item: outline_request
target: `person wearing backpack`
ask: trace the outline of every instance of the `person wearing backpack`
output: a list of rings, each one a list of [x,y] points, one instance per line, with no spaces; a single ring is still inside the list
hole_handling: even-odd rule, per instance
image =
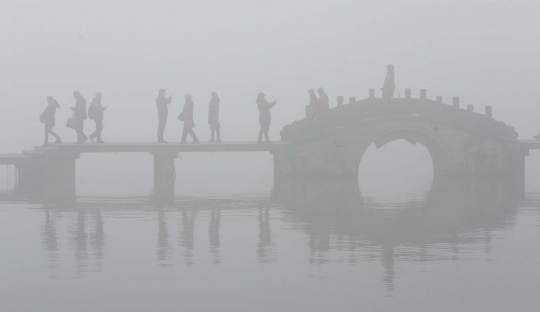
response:
[[[52,130],[55,124],[55,117],[56,109],[59,108],[59,105],[55,99],[50,95],[47,99],[48,104],[47,106],[40,116],[40,122],[45,124],[45,135],[44,144],[41,146],[46,149],[49,145],[48,138],[49,140],[49,134],[56,138],[55,144],[61,143],[61,138]]]
[[[97,92],[89,108],[88,113],[89,118],[95,121],[96,127],[94,132],[89,137],[92,142],[94,142],[94,139],[97,139],[97,143],[104,143],[101,138],[101,133],[103,129],[103,125],[104,111],[107,107],[103,107],[101,102],[102,96],[101,92]]]

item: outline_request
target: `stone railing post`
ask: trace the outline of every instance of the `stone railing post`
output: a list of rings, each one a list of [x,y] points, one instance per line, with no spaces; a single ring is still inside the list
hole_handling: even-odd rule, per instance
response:
[[[338,96],[337,99],[337,106],[343,106],[343,96]]]
[[[349,104],[355,103],[356,102],[356,98],[354,97],[349,97]]]
[[[443,102],[442,96],[436,96],[436,102],[441,103]]]
[[[375,98],[375,89],[369,89],[369,98]]]
[[[467,111],[472,112],[474,111],[474,105],[470,104],[468,105],[467,106]]]
[[[486,106],[485,109],[485,116],[490,117],[488,118],[492,118],[492,106]]]
[[[458,108],[459,108],[459,106],[460,98],[458,96],[454,96],[453,99],[453,107]]]
[[[405,98],[410,99],[411,97],[411,90],[412,89],[408,88],[406,89],[405,90]]]
[[[425,89],[421,89],[420,92],[420,99],[426,99],[427,97],[427,90]]]

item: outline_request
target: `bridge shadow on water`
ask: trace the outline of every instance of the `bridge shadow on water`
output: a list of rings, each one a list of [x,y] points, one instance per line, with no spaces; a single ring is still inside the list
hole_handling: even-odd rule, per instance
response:
[[[3,192],[0,200],[4,203],[36,204],[45,213],[42,228],[42,248],[49,260],[51,270],[55,270],[60,249],[58,223],[66,219],[54,217],[63,213],[70,216],[69,245],[75,256],[78,277],[90,270],[88,263],[93,260],[95,271],[101,271],[107,238],[120,230],[105,227],[109,219],[137,219],[142,213],[152,215],[152,226],[158,227],[154,250],[158,264],[163,267],[173,266],[175,256],[172,250],[171,231],[177,233],[185,265],[194,265],[196,261],[194,254],[196,244],[205,244],[210,253],[210,262],[216,266],[222,263],[220,253],[223,248],[247,248],[243,246],[223,246],[221,237],[231,233],[221,233],[221,225],[224,214],[232,220],[235,211],[247,211],[249,218],[237,222],[254,222],[258,228],[258,243],[253,246],[259,263],[275,262],[277,258],[279,246],[274,238],[276,227],[285,232],[292,229],[305,235],[309,265],[324,265],[334,262],[346,262],[352,265],[368,262],[380,263],[384,280],[390,293],[394,288],[397,266],[400,261],[419,262],[467,259],[470,248],[479,248],[488,258],[491,251],[491,232],[511,226],[517,210],[519,197],[509,181],[482,179],[454,179],[436,175],[428,192],[421,197],[394,203],[382,202],[363,196],[357,180],[330,179],[320,180],[298,180],[276,181],[272,194],[240,197],[178,197],[173,201],[160,202],[147,197],[111,198],[71,198],[60,203],[49,198],[24,196]],[[208,238],[206,243],[196,239],[195,227],[207,227]],[[171,220],[179,220],[172,225],[179,229],[171,229]],[[143,227],[135,231],[147,231]]]

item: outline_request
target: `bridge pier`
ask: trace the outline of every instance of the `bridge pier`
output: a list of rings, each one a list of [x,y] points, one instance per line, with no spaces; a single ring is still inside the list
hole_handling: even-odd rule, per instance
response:
[[[154,159],[154,195],[156,199],[163,200],[170,200],[174,199],[174,195],[175,181],[176,178],[175,173],[175,166],[174,161],[180,155],[177,153],[153,153]]]

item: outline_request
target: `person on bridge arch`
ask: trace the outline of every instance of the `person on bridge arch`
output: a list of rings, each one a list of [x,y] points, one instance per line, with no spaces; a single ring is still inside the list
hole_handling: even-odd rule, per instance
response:
[[[178,117],[179,120],[184,122],[184,125],[182,134],[182,138],[180,143],[186,143],[188,133],[192,137],[193,141],[192,143],[198,143],[199,141],[193,130],[195,124],[193,118],[194,103],[192,100],[191,94],[185,94],[185,104],[181,113]]]
[[[79,91],[73,91],[73,95],[76,100],[76,105],[70,109],[74,112],[73,116],[76,121],[76,125],[75,130],[77,134],[78,139],[76,143],[79,144],[83,144],[88,138],[84,133],[84,122],[87,118],[86,100],[80,93]]]
[[[97,143],[104,143],[101,138],[101,133],[103,129],[103,125],[104,111],[107,107],[103,107],[101,102],[102,96],[101,92],[97,92],[88,110],[88,117],[94,120],[96,125],[95,131],[89,137],[92,142],[94,142],[94,139],[97,139]]]
[[[209,103],[208,122],[211,128],[211,137],[210,142],[221,142],[220,137],[220,129],[221,127],[219,121],[219,108],[220,100],[218,94],[215,92],[211,92],[211,99]]]
[[[166,143],[163,137],[165,128],[167,122],[168,114],[168,106],[172,100],[172,95],[166,98],[165,99],[166,89],[160,89],[158,95],[156,99],[156,105],[158,109],[158,123],[157,138],[159,143]]]
[[[309,120],[314,120],[318,113],[319,109],[319,100],[316,95],[314,89],[310,89],[308,92],[309,96],[309,104],[306,109],[306,118]]]
[[[52,96],[48,96],[47,99],[48,105],[42,113],[40,117],[40,122],[44,123],[45,127],[45,137],[44,141],[43,148],[47,148],[49,145],[48,139],[50,134],[56,138],[55,144],[61,143],[61,138],[52,130],[55,124],[55,117],[56,109],[60,107],[58,103]]]
[[[258,139],[258,143],[263,143],[262,138],[264,134],[266,143],[272,143],[269,138],[269,129],[271,122],[271,118],[270,109],[276,105],[276,99],[272,102],[268,102],[265,98],[265,93],[259,93],[256,102],[258,106],[259,112],[259,122],[261,126]]]
[[[327,95],[324,91],[322,87],[320,87],[317,91],[319,95],[319,115],[326,113],[330,108],[329,107],[329,99]]]
[[[383,87],[381,89],[382,93],[382,97],[388,99],[393,98],[395,89],[395,83],[394,78],[395,70],[393,65],[390,64],[386,66],[387,70],[387,75],[384,81]]]

